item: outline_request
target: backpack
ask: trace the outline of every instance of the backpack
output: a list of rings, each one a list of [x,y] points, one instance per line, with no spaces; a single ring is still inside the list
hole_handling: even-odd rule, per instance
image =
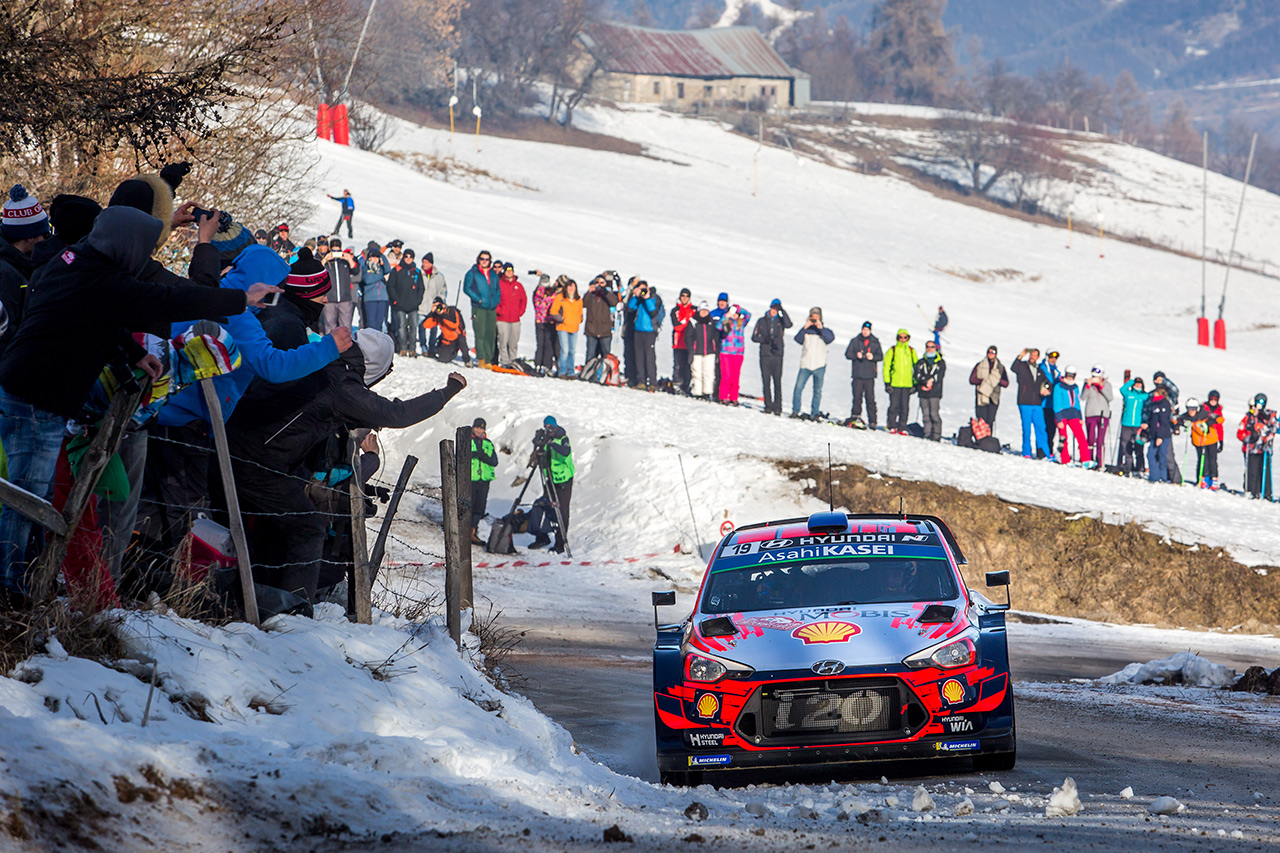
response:
[[[609,353],[592,359],[583,365],[579,378],[592,383],[611,386],[620,386],[622,382],[620,363],[616,356]]]
[[[1191,440],[1194,447],[1203,447],[1217,444],[1218,440],[1217,433],[1214,427],[1215,419],[1196,420],[1191,423]]]
[[[525,359],[518,358],[513,361],[511,366],[522,373],[529,376],[537,375],[537,368]]]

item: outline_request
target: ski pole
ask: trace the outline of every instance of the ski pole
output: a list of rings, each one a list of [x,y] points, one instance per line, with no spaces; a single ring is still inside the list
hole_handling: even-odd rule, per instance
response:
[[[687,499],[693,524],[693,530],[695,537],[698,541],[694,543],[698,549],[700,560],[702,556],[701,545],[701,538],[698,527],[685,472],[683,467],[682,456],[678,454],[678,461],[681,472]]]

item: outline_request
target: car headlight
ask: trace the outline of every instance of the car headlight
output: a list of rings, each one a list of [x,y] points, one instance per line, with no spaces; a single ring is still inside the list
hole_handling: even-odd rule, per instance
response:
[[[717,681],[725,676],[728,671],[726,667],[718,661],[695,654],[689,654],[686,661],[686,673],[688,680],[708,683]]]
[[[962,635],[918,652],[904,659],[903,664],[910,668],[932,668],[951,669],[971,665],[977,660],[977,654],[973,636],[967,632]]]
[[[684,668],[686,680],[703,683],[712,683],[726,677],[733,678],[747,678],[754,674],[755,670],[749,666],[728,660],[721,660],[702,654],[690,652],[686,655]]]

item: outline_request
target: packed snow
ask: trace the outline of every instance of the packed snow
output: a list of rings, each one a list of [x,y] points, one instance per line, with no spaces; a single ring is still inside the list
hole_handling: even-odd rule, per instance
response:
[[[1103,684],[1183,684],[1196,687],[1224,687],[1234,683],[1237,674],[1235,670],[1203,658],[1191,652],[1180,652],[1165,659],[1129,664],[1120,671],[1097,680]]]

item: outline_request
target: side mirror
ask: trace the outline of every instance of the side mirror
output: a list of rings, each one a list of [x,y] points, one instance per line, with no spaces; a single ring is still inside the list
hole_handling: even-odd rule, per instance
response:
[[[1003,586],[1006,590],[1006,602],[1002,605],[997,605],[998,609],[1005,610],[1009,610],[1011,606],[1011,600],[1009,592],[1010,580],[1010,572],[1007,570],[987,572],[985,578],[987,587],[992,587]]]
[[[652,606],[654,607],[654,618],[655,630],[660,627],[658,616],[657,608],[663,606],[673,606],[676,602],[676,594],[674,590],[670,591],[652,592],[651,595]]]

